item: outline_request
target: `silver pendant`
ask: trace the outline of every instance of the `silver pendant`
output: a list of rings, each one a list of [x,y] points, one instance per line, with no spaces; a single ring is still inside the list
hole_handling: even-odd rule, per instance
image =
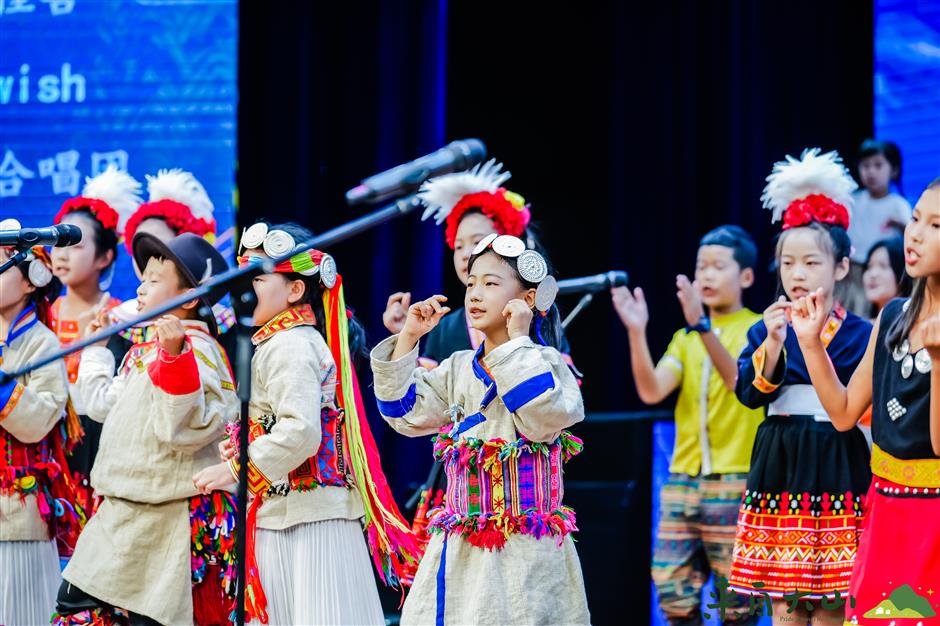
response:
[[[887,408],[889,416],[894,422],[907,413],[907,409],[900,404],[897,398],[893,398],[887,402]]]
[[[932,368],[932,360],[926,348],[923,348],[917,352],[914,359],[914,363],[916,370],[922,374],[927,374],[931,372]]]
[[[900,362],[904,357],[908,355],[910,351],[910,345],[909,340],[905,339],[900,346],[894,349],[892,354],[893,358],[896,362]]]
[[[903,360],[901,363],[901,371],[903,378],[908,379],[913,372],[914,366],[914,358],[909,354],[903,358]]]

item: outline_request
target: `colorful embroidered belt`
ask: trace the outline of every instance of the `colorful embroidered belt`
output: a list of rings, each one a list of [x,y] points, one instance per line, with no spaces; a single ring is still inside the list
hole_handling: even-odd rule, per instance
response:
[[[584,442],[565,431],[552,443],[531,442],[523,438],[513,441],[499,439],[485,440],[472,438],[456,439],[447,430],[435,437],[434,454],[436,459],[443,462],[448,482],[444,505],[431,513],[429,527],[432,531],[461,535],[473,545],[489,549],[500,549],[512,534],[524,534],[538,538],[548,535],[558,537],[559,541],[568,533],[577,530],[574,511],[562,504],[563,491],[562,464],[581,451]]]
[[[872,474],[905,486],[914,487],[940,488],[940,459],[899,459],[881,449],[877,444],[873,444],[872,449],[871,464]]]
[[[352,479],[348,472],[349,465],[343,431],[344,412],[324,408],[321,412],[321,444],[316,455],[309,458],[289,474],[287,481],[279,481],[272,484],[265,493],[269,496],[276,495],[287,495],[291,490],[306,491],[322,486],[333,486],[348,487],[353,484]],[[250,417],[249,441],[270,432],[276,422],[276,418],[272,416]]]
[[[34,494],[41,516],[48,526],[62,553],[69,555],[86,520],[85,510],[79,504],[74,483],[68,474],[66,457],[67,437],[65,421],[61,421],[47,436],[37,443],[25,444],[12,437],[9,433],[0,429],[0,493],[7,495],[17,494],[21,497]]]

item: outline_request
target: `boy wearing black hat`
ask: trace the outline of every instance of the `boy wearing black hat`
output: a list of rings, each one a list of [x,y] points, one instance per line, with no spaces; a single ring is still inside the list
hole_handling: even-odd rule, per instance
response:
[[[59,614],[64,617],[118,607],[129,613],[131,623],[193,623],[190,541],[190,499],[198,494],[191,477],[203,468],[216,463],[225,424],[237,418],[239,407],[228,362],[215,337],[215,322],[210,313],[201,319],[199,310],[209,311],[211,299],[193,300],[154,321],[155,340],[134,346],[127,354],[116,377],[112,353],[100,345],[84,350],[77,380],[90,417],[103,423],[99,452],[90,482],[103,500],[95,516],[89,521],[63,574],[65,580],[59,594]],[[139,313],[150,311],[227,269],[225,259],[203,238],[188,233],[166,242],[142,232],[133,241],[134,258],[144,272],[138,292]],[[106,315],[100,315],[85,332],[92,333],[108,323]]]

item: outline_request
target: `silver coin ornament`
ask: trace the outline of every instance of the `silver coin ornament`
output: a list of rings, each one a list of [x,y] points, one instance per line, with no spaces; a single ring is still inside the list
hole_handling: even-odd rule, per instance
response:
[[[255,249],[262,245],[269,230],[268,225],[264,223],[256,223],[243,232],[241,240],[241,246],[247,249]]]
[[[912,375],[914,367],[914,358],[909,353],[901,362],[901,373],[903,378],[907,379]]]
[[[28,269],[28,276],[30,283],[36,287],[45,287],[51,282],[53,275],[50,269],[39,259],[33,259],[30,263]]]
[[[334,260],[332,256],[324,254],[320,262],[319,269],[321,282],[328,290],[334,287],[337,281],[337,268]]]
[[[559,290],[556,280],[553,276],[547,276],[540,282],[536,291],[535,300],[536,309],[541,312],[545,312],[549,310],[554,303]]]
[[[522,240],[516,237],[508,235],[501,235],[492,242],[493,250],[502,256],[512,258],[519,257],[526,249],[526,245]]]
[[[269,231],[264,239],[263,248],[266,255],[272,258],[282,257],[293,251],[296,246],[296,241],[289,233],[279,230]]]
[[[474,248],[471,254],[476,255],[482,253],[499,235],[496,233],[491,233],[480,240]]]
[[[900,345],[893,350],[892,355],[893,359],[897,362],[901,362],[910,352],[910,343],[906,338]]]
[[[917,371],[922,374],[927,374],[931,372],[932,368],[932,360],[926,348],[923,348],[917,352],[914,358],[914,366]]]
[[[524,250],[518,257],[516,262],[518,270],[523,279],[530,283],[537,284],[542,282],[548,274],[547,264],[542,255],[533,250]]]

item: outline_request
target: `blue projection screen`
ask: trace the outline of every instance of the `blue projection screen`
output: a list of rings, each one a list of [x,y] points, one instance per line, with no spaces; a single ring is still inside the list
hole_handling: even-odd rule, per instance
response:
[[[178,167],[192,171],[203,184],[214,204],[218,231],[217,246],[232,259],[233,209],[236,135],[238,6],[235,0],[0,0],[0,216],[18,218],[24,226],[48,226],[64,200],[79,193],[85,179],[113,163],[145,184],[144,174],[155,174],[158,169]],[[138,283],[122,245],[111,293],[123,299],[131,297]]]
[[[914,204],[927,184],[940,175],[940,3],[935,0],[875,0],[875,130],[877,138],[895,141],[901,149],[903,161],[902,192]]]

